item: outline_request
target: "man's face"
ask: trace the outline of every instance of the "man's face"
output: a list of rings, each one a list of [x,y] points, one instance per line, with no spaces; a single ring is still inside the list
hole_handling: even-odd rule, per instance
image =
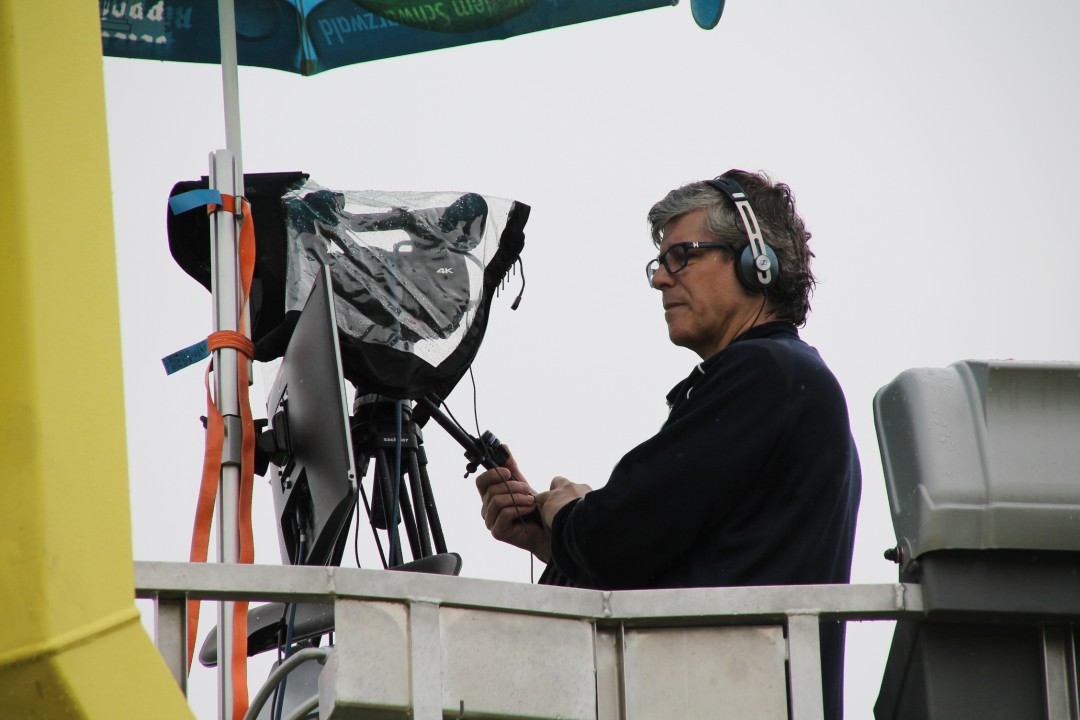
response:
[[[691,349],[704,359],[724,348],[738,335],[752,326],[761,309],[763,297],[745,291],[736,277],[733,260],[727,259],[719,249],[694,249],[689,251],[688,265],[674,275],[661,265],[653,276],[652,285],[661,291],[670,340],[676,345]],[[715,242],[704,228],[705,209],[700,209],[679,217],[667,226],[660,249],[661,254],[674,244],[689,242]]]

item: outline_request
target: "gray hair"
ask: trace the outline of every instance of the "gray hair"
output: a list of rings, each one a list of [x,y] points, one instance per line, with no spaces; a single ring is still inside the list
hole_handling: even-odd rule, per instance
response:
[[[776,253],[781,268],[776,281],[766,292],[776,318],[802,326],[810,309],[810,300],[816,281],[810,266],[813,255],[808,246],[811,234],[796,211],[794,197],[787,185],[773,182],[765,173],[751,173],[739,170],[730,170],[722,175],[736,181],[743,189],[758,221],[764,240]],[[749,242],[740,217],[729,199],[719,191],[702,180],[688,184],[671,191],[648,212],[648,219],[654,244],[659,247],[669,225],[684,215],[705,208],[705,230],[718,242],[726,243],[721,250],[729,259],[737,259]]]

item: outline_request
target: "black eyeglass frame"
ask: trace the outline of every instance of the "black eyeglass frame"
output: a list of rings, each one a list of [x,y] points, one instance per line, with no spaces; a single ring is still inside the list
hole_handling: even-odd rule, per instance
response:
[[[684,242],[674,244],[658,256],[649,261],[646,266],[646,275],[650,286],[652,286],[653,277],[661,264],[670,275],[678,274],[687,267],[690,257],[690,250],[697,249],[721,249],[730,247],[729,243],[719,242]],[[672,268],[668,262],[669,253],[677,249],[683,250],[682,263],[678,268]]]

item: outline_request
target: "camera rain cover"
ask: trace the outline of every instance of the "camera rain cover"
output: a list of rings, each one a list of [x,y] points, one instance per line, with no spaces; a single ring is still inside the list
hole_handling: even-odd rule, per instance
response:
[[[323,261],[330,267],[344,374],[360,391],[398,398],[445,397],[469,367],[484,336],[491,301],[523,249],[527,204],[468,192],[334,191],[298,174],[245,175],[245,188],[255,222],[257,251],[252,295],[253,331],[257,360],[267,361],[280,357]],[[209,225],[203,212],[169,217],[170,246],[176,261],[209,289]],[[203,183],[179,183],[172,194],[182,192]]]
[[[321,258],[330,265],[345,374],[358,388],[398,397],[415,397],[431,391],[444,395],[468,368],[482,339],[491,297],[519,255],[523,242],[521,204],[471,193],[333,192],[309,180],[283,197],[287,224],[288,256],[286,310],[301,306],[312,286]]]

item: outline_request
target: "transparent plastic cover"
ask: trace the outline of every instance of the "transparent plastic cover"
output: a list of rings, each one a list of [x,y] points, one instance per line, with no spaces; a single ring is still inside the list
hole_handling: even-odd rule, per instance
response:
[[[484,292],[484,270],[494,256],[513,201],[471,193],[433,192],[331,191],[309,180],[284,195],[287,224],[286,311],[301,309],[319,271],[319,258],[323,258],[331,268],[339,333],[358,342],[384,346],[412,354],[435,367],[453,352],[474,320]]]

